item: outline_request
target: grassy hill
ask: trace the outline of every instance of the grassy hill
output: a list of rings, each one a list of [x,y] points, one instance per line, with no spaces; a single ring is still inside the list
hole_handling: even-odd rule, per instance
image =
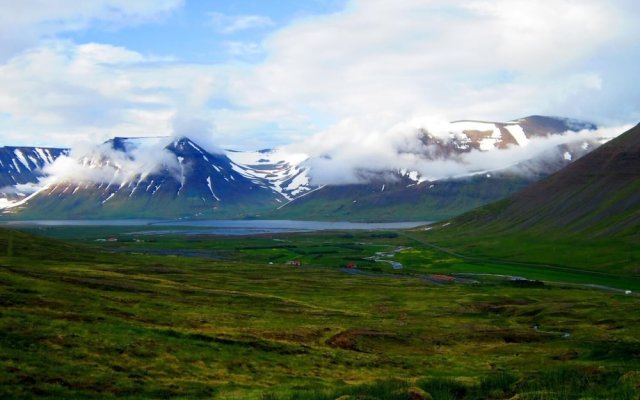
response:
[[[470,256],[515,261],[546,264],[613,273],[640,275],[640,126],[637,126],[560,171],[506,199],[477,209],[449,221],[417,233],[423,240]]]
[[[85,244],[70,243],[63,241],[26,233],[16,230],[0,228],[0,259],[7,261],[16,262],[20,261],[37,263],[39,261],[59,262],[68,261],[89,261],[100,259],[103,255],[94,248]],[[43,228],[35,228],[36,233]]]

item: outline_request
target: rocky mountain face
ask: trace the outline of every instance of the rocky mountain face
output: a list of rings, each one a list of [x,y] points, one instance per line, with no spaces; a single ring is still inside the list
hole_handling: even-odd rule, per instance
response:
[[[277,149],[267,149],[254,152],[236,151],[227,151],[227,155],[244,175],[268,182],[269,186],[281,195],[287,200],[291,200],[311,190],[309,171],[302,163],[308,158],[305,154],[289,154]]]
[[[591,123],[558,117],[530,116],[507,122],[494,122],[463,120],[451,122],[454,129],[451,135],[450,146],[452,152],[467,152],[473,150],[490,150],[494,148],[503,149],[513,145],[526,146],[529,141],[536,137],[544,137],[569,131],[596,130],[597,126]],[[425,131],[425,143],[430,144],[438,140]]]

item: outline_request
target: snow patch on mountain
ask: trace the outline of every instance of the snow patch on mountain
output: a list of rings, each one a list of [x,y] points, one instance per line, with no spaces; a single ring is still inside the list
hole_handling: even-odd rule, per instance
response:
[[[513,137],[516,141],[519,146],[526,146],[529,142],[529,140],[525,133],[523,128],[518,125],[515,124],[511,125],[506,125],[505,127]]]
[[[18,149],[17,149],[13,151],[19,161],[21,162],[23,166],[29,170],[31,170],[31,168],[29,165],[29,163],[26,158],[24,154]]]
[[[212,197],[216,199],[218,201],[220,201],[220,199],[215,193],[213,189],[211,176],[208,176],[207,179],[207,185],[211,193]]]
[[[311,189],[309,173],[309,169],[302,164],[307,160],[308,156],[302,153],[292,153],[282,149],[272,149],[251,152],[237,151],[228,151],[227,155],[233,162],[234,167],[238,172],[247,177],[268,182],[271,188],[289,200]]]

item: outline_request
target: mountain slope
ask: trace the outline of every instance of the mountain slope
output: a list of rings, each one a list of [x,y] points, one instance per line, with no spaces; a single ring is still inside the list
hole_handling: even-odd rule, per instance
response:
[[[52,164],[58,157],[67,153],[67,149],[53,148],[27,147],[4,146],[0,148],[0,209],[19,201],[35,190],[35,186],[43,175],[42,170],[48,165]]]
[[[325,186],[282,206],[267,216],[275,218],[362,221],[429,221],[450,218],[463,212],[502,198],[533,183],[536,179],[513,176],[489,176],[483,175],[463,179],[416,183],[407,176],[395,182],[381,182],[359,185]]]
[[[44,167],[52,163],[61,155],[66,153],[66,149],[52,148],[24,147],[5,146],[0,148],[0,167],[5,173],[0,174],[0,188],[19,184],[36,183],[37,178],[41,176],[40,170]]]
[[[575,234],[593,237],[629,235],[636,237],[640,236],[640,124],[558,172],[512,196],[511,198],[464,215],[454,220],[452,224],[468,229],[477,229],[487,231],[523,231],[556,234]]]

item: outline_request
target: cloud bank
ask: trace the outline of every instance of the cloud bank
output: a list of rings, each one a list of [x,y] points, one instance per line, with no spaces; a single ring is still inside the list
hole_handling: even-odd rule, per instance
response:
[[[636,47],[629,42],[639,29],[628,17],[638,14],[638,7],[627,1],[607,2],[595,0],[545,0],[533,2],[522,0],[446,0],[389,2],[384,0],[352,0],[342,13],[298,21],[274,34],[263,44],[270,57],[247,76],[233,82],[236,102],[265,110],[286,110],[291,116],[300,115],[315,123],[318,115],[337,121],[390,114],[400,118],[418,114],[443,115],[449,120],[472,118],[500,120],[506,116],[540,113],[599,119],[628,117],[622,109],[618,115],[601,115],[602,95],[612,90],[611,85],[621,67],[615,60]],[[615,43],[622,45],[621,53],[611,54],[607,49]],[[622,90],[624,98],[638,100],[631,90]]]
[[[455,155],[439,156],[439,149],[425,144],[422,138],[426,132],[446,143],[452,139],[464,135],[455,124],[431,118],[415,118],[410,121],[397,124],[383,130],[376,129],[356,121],[347,121],[322,134],[317,135],[306,142],[289,146],[290,151],[306,152],[310,157],[304,164],[309,167],[312,185],[335,184],[353,184],[368,183],[373,179],[393,179],[388,171],[417,171],[420,180],[431,181],[464,177],[476,174],[503,171],[524,175],[540,172],[540,165],[547,163],[556,163],[564,157],[569,157],[573,160],[632,127],[631,125],[611,128],[573,132],[530,138],[524,146],[513,145],[505,149],[475,150]]]

